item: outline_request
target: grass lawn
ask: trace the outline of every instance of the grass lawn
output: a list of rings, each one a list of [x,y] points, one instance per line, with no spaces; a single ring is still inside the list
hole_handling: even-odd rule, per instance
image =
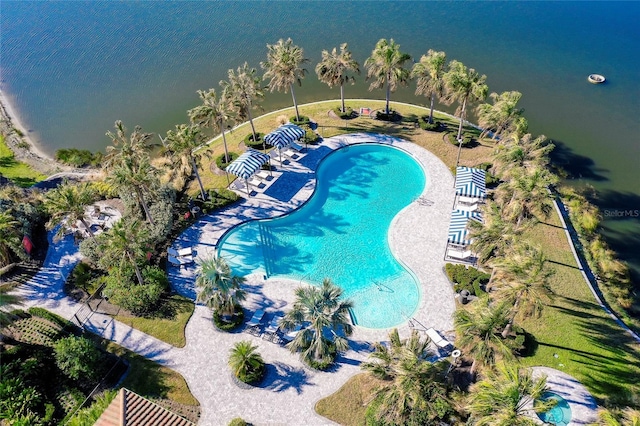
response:
[[[337,391],[333,394],[320,400],[316,404],[315,409],[317,413],[341,425],[348,426],[359,426],[364,424],[364,420],[367,407],[373,398],[377,389],[381,387],[384,382],[375,378],[367,373],[362,373],[352,377]]]
[[[614,322],[597,303],[579,271],[569,247],[559,219],[555,213],[544,223],[538,223],[526,236],[542,248],[550,265],[556,272],[551,281],[552,288],[556,295],[555,299],[547,304],[540,319],[530,319],[522,323],[523,327],[536,337],[537,348],[533,356],[522,359],[523,364],[530,366],[542,365],[558,369],[573,376],[585,385],[600,402],[631,404],[633,399],[637,405],[640,391],[640,346]]]
[[[0,174],[9,179],[18,186],[24,187],[28,187],[46,178],[45,176],[35,171],[28,165],[16,160],[13,153],[10,148],[6,145],[4,136],[0,134]]]
[[[179,295],[171,295],[163,305],[163,311],[156,316],[150,318],[123,316],[115,316],[114,318],[119,321],[156,338],[179,348],[184,347],[186,343],[185,332],[186,325],[194,311],[195,306],[192,300]]]

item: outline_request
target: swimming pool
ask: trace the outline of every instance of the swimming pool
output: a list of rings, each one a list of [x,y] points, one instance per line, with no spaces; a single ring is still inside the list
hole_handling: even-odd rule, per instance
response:
[[[557,401],[556,405],[546,412],[538,413],[538,416],[543,422],[560,426],[567,426],[571,420],[572,416],[571,410],[567,401],[559,395],[553,392],[545,392],[540,399],[542,401],[546,401],[553,400]]]
[[[400,324],[412,316],[418,305],[420,297],[419,285],[412,273],[395,259],[388,246],[388,229],[394,217],[421,194],[426,184],[426,178],[422,167],[408,154],[398,148],[376,144],[360,144],[342,148],[328,155],[318,167],[316,190],[308,202],[294,212],[278,218],[244,223],[229,231],[218,245],[219,255],[226,259],[234,272],[239,275],[261,272],[269,277],[283,277],[319,285],[325,278],[329,278],[344,290],[344,296],[354,301],[353,317],[358,325],[370,328],[387,328]]]

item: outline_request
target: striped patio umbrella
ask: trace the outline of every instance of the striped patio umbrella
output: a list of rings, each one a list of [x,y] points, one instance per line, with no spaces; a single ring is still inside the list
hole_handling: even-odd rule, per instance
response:
[[[468,221],[472,219],[482,223],[482,217],[481,213],[477,211],[453,210],[452,213],[450,225],[448,233],[448,239],[449,243],[461,245],[466,245],[470,244],[470,240],[465,239],[468,233],[467,226]]]
[[[295,141],[301,138],[305,135],[305,130],[294,124],[288,122],[265,136],[264,141],[268,144],[278,149],[280,157],[280,164],[281,162],[281,150]]]
[[[456,168],[456,195],[476,198],[486,198],[485,170],[460,166]]]
[[[253,149],[249,149],[242,154],[235,160],[228,165],[225,172],[231,173],[240,178],[244,179],[248,195],[249,193],[249,188],[247,180],[257,172],[263,165],[269,161],[269,155]]]

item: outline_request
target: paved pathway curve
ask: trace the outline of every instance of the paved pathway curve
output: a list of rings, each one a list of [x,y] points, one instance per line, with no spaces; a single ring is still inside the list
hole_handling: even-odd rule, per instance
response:
[[[297,357],[283,347],[243,332],[225,333],[216,331],[212,324],[210,310],[198,304],[186,328],[187,345],[183,348],[176,348],[103,315],[93,314],[84,327],[177,371],[185,377],[191,391],[202,406],[200,425],[225,425],[234,417],[239,416],[256,425],[322,425],[333,423],[315,413],[313,408],[317,400],[333,393],[352,376],[360,371],[359,364],[369,355],[371,341],[386,340],[387,330],[357,329],[351,341],[351,349],[339,358],[337,367],[332,372],[319,372],[306,369]],[[206,215],[181,235],[174,244],[176,248],[193,245],[199,255],[214,252],[217,241],[228,229],[249,219],[278,216],[298,207],[312,195],[315,186],[314,171],[321,159],[333,150],[347,144],[370,142],[391,144],[407,151],[425,168],[427,184],[420,199],[430,203],[414,202],[401,211],[394,220],[390,229],[389,243],[394,254],[414,272],[422,287],[422,299],[413,320],[416,328],[433,327],[448,334],[452,331],[452,314],[455,308],[453,291],[443,271],[443,258],[449,218],[454,196],[452,175],[443,163],[434,155],[412,143],[384,135],[354,134],[328,139],[309,149],[301,158],[279,169],[280,176],[258,194],[213,215]],[[17,290],[27,306],[39,305],[70,320],[81,306],[64,296],[62,285],[80,256],[70,236],[58,242],[51,242],[44,266],[34,278]],[[260,386],[248,390],[237,387],[231,379],[227,362],[229,349],[239,340],[251,340],[268,364],[268,375]],[[299,282],[281,279],[264,280],[261,276],[249,275],[247,288],[249,296],[245,306],[251,312],[261,307],[270,315],[287,310],[287,305],[294,299],[293,292]],[[193,283],[196,268],[192,266],[182,269],[169,267],[169,276],[176,290],[189,297],[195,298]],[[409,334],[409,325],[405,323],[399,327],[401,335]]]

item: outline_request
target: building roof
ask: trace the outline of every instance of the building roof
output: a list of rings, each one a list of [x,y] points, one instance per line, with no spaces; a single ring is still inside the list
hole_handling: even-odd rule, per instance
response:
[[[118,394],[96,422],[94,426],[196,426],[192,422],[166,409],[135,393],[125,388],[121,388]]]

